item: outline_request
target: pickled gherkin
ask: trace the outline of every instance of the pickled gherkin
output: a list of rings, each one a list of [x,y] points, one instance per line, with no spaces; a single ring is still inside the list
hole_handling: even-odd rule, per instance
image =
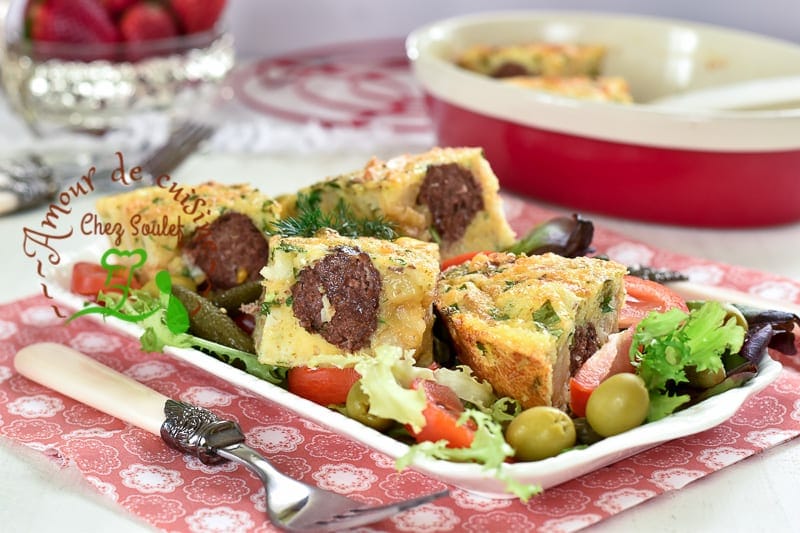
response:
[[[172,288],[173,293],[188,310],[190,323],[189,330],[193,335],[233,348],[249,353],[256,353],[252,337],[245,332],[235,323],[233,319],[207,299],[195,292],[175,284]]]

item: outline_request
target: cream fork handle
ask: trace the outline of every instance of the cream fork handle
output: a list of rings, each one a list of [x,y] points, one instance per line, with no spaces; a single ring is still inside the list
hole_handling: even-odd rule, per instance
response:
[[[46,342],[27,346],[18,351],[14,360],[14,366],[21,375],[103,412],[111,415],[156,435],[160,435],[160,428],[165,419],[164,408],[167,397],[71,348],[61,344]]]

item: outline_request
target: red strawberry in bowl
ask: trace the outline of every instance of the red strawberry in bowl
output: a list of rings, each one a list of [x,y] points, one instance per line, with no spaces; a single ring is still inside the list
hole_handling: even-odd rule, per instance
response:
[[[75,131],[93,134],[113,130],[141,113],[162,112],[169,117],[179,106],[190,106],[190,102],[200,102],[223,80],[235,63],[233,40],[216,22],[225,3],[217,0],[205,0],[183,14],[200,17],[189,23],[181,22],[172,8],[171,0],[11,0],[13,5],[8,13],[3,72],[0,81],[12,109],[30,120],[41,132]],[[183,26],[198,28],[207,25],[209,30],[187,34]]]
[[[184,33],[196,33],[210,30],[218,21],[226,5],[226,0],[169,0],[170,5]]]
[[[119,23],[119,27],[123,40],[127,42],[137,42],[175,37],[178,33],[177,28],[170,12],[160,4],[146,2],[133,5],[122,13]]]
[[[175,49],[197,46],[203,46],[203,42],[194,38],[195,34],[211,34],[226,6],[226,0],[28,0],[24,22],[25,36],[33,42],[45,45],[38,55],[67,58],[60,48],[46,43],[57,43],[71,45],[122,43],[122,57],[129,59],[130,55],[123,44],[176,38]],[[84,59],[111,58],[116,52],[113,46],[101,51],[95,48],[83,48],[76,54],[74,49],[68,53],[69,58]],[[165,47],[159,46],[158,53],[170,53]],[[193,40],[182,40],[183,35]],[[135,49],[140,50],[141,46],[137,44]],[[136,57],[142,57],[137,51]]]
[[[113,17],[115,17],[120,14],[128,8],[135,4],[139,3],[141,0],[101,0],[101,2],[105,8],[108,13]]]
[[[111,43],[119,40],[119,33],[113,21],[99,0],[44,0],[40,2],[34,2],[29,6],[28,17],[30,28],[30,35],[33,40],[47,42],[72,43]]]

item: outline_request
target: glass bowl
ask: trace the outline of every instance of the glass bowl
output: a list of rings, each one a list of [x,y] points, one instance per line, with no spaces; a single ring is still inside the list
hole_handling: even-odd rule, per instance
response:
[[[234,65],[233,38],[221,26],[206,32],[138,43],[82,44],[33,42],[23,36],[25,2],[11,2],[6,22],[5,52],[1,70],[2,84],[11,108],[22,116],[34,132],[43,135],[50,129],[67,129],[77,131],[105,131],[119,126],[136,114],[150,112],[176,113],[194,109],[195,104],[212,99],[218,86]]]

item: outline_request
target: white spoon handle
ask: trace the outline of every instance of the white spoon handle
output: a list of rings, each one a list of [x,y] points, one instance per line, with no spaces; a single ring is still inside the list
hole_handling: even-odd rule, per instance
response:
[[[15,368],[21,375],[92,407],[157,435],[165,418],[164,407],[168,397],[128,377],[69,347],[54,343],[39,343],[22,348],[16,355],[14,361]]]
[[[670,95],[647,103],[653,106],[671,109],[697,110],[783,109],[796,108],[800,103],[800,76],[786,76],[780,77],[748,80],[704,89],[693,90],[680,94]]]

